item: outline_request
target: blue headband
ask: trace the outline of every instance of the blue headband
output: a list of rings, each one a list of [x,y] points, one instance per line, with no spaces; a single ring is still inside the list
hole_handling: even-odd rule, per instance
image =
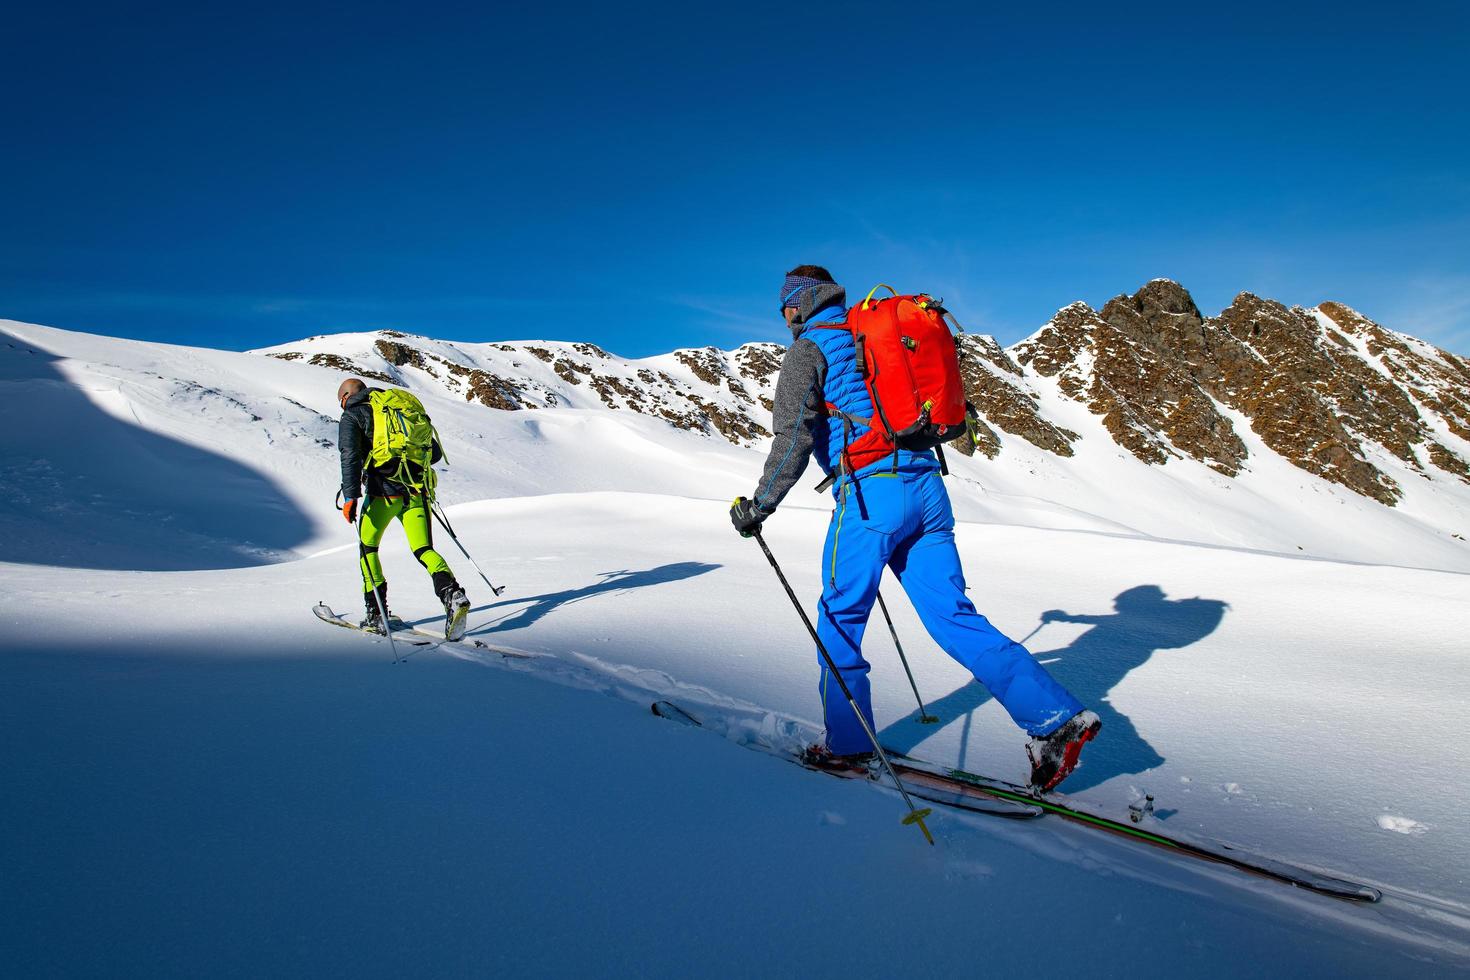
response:
[[[785,279],[781,291],[780,308],[784,310],[788,307],[801,307],[800,296],[806,290],[824,284],[822,280],[796,275],[788,275]]]

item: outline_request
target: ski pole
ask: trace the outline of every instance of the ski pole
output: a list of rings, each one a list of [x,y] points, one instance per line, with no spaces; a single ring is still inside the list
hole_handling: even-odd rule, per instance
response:
[[[465,548],[444,516],[436,501],[430,507],[434,516],[449,534],[461,552],[471,563],[487,586],[491,588],[493,594],[498,597],[504,590],[504,586],[498,587],[494,586],[477,563]]]
[[[395,664],[400,662],[388,617],[386,605],[371,578],[370,569],[367,562],[367,551],[361,535],[362,522],[369,498],[365,495],[362,499],[362,506],[357,513],[357,521],[354,525],[358,540],[361,570],[363,574],[364,583],[374,586],[371,590],[380,613],[384,634],[388,640]]]
[[[917,824],[929,843],[934,846],[934,840],[923,819],[933,812],[930,808],[917,808],[892,766],[869,722],[860,710],[851,692],[827,650],[820,640],[815,629],[760,532],[757,528],[749,533],[759,544],[812,638],[827,668],[831,673],[871,742],[879,759],[900,793],[910,812],[903,820],[903,824]]]
[[[894,642],[900,659],[909,680],[919,706],[921,724],[934,724],[938,722],[939,718],[928,713],[920,695],[913,675],[908,663],[900,642],[893,622],[880,592],[877,592],[877,600]]]

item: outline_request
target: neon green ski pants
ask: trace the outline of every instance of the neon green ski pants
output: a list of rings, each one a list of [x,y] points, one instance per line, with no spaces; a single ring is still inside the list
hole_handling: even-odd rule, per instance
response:
[[[360,519],[360,561],[365,593],[372,592],[376,587],[387,585],[378,554],[378,547],[386,530],[395,518],[402,524],[410,547],[420,563],[435,580],[436,593],[442,582],[454,582],[453,574],[447,562],[433,547],[431,519],[421,497],[371,498]]]

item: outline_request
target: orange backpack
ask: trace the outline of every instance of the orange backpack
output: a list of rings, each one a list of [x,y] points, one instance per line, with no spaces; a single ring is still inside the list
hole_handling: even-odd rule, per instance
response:
[[[915,452],[933,449],[968,434],[967,409],[955,340],[945,318],[948,314],[937,299],[926,294],[900,295],[885,283],[848,311],[847,326],[855,338],[858,365],[874,405],[873,419],[851,419],[870,428],[845,450],[848,473],[856,471],[901,448]],[[872,295],[880,288],[887,288],[894,296],[876,301]]]

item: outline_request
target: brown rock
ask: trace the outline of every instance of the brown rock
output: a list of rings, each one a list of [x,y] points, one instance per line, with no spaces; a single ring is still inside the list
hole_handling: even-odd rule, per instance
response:
[[[380,339],[376,341],[374,346],[382,357],[391,364],[398,366],[412,365],[420,368],[424,368],[424,353],[415,348],[387,340]]]
[[[1115,441],[1145,463],[1160,464],[1185,454],[1227,475],[1236,475],[1247,454],[1230,421],[1221,414],[1201,387],[1185,358],[1171,353],[1176,349],[1200,358],[1210,348],[1192,298],[1175,284],[1160,280],[1150,283],[1134,297],[1120,297],[1108,302],[1101,314],[1078,302],[1061,310],[1037,336],[1017,347],[1017,359],[1044,375],[1057,377],[1061,392],[1088,405],[1101,419]]]
[[[968,334],[957,338],[957,347],[965,354],[960,361],[961,375],[967,400],[973,405],[983,421],[976,428],[976,449],[993,459],[1001,449],[1000,438],[984,421],[992,423],[1003,431],[1020,437],[1043,449],[1063,457],[1075,455],[1071,443],[1075,437],[1042,418],[1032,397],[985,365],[991,364],[1008,373],[1021,371],[991,338]],[[956,443],[963,453],[965,446]]]
[[[702,381],[713,386],[718,386],[727,374],[725,363],[715,348],[710,347],[696,350],[680,350],[675,352],[676,359],[689,368],[694,375]]]
[[[760,384],[778,373],[785,353],[785,348],[780,345],[772,343],[754,343],[743,346],[735,355],[735,360],[743,376]]]
[[[564,380],[573,385],[578,385],[583,382],[577,373],[592,375],[591,366],[564,358],[560,358],[553,365],[554,372]]]
[[[1307,471],[1392,506],[1402,494],[1396,482],[1364,458],[1360,440],[1350,428],[1418,467],[1411,445],[1422,438],[1422,421],[1405,395],[1353,353],[1325,341],[1325,330],[1306,312],[1243,292],[1211,325],[1221,348],[1221,377],[1209,386],[1217,398],[1250,416],[1252,429],[1277,453]]]
[[[1432,464],[1458,477],[1466,483],[1470,483],[1470,464],[1438,442],[1430,442],[1428,449]]]
[[[359,366],[339,355],[331,353],[318,353],[312,355],[308,360],[309,364],[326,367],[365,378],[369,378],[387,383],[394,383],[394,379],[386,374]]]
[[[524,398],[525,387],[521,384],[477,369],[472,371],[469,376],[469,389],[466,395],[466,400],[477,400],[486,407],[508,411],[537,407]]]

